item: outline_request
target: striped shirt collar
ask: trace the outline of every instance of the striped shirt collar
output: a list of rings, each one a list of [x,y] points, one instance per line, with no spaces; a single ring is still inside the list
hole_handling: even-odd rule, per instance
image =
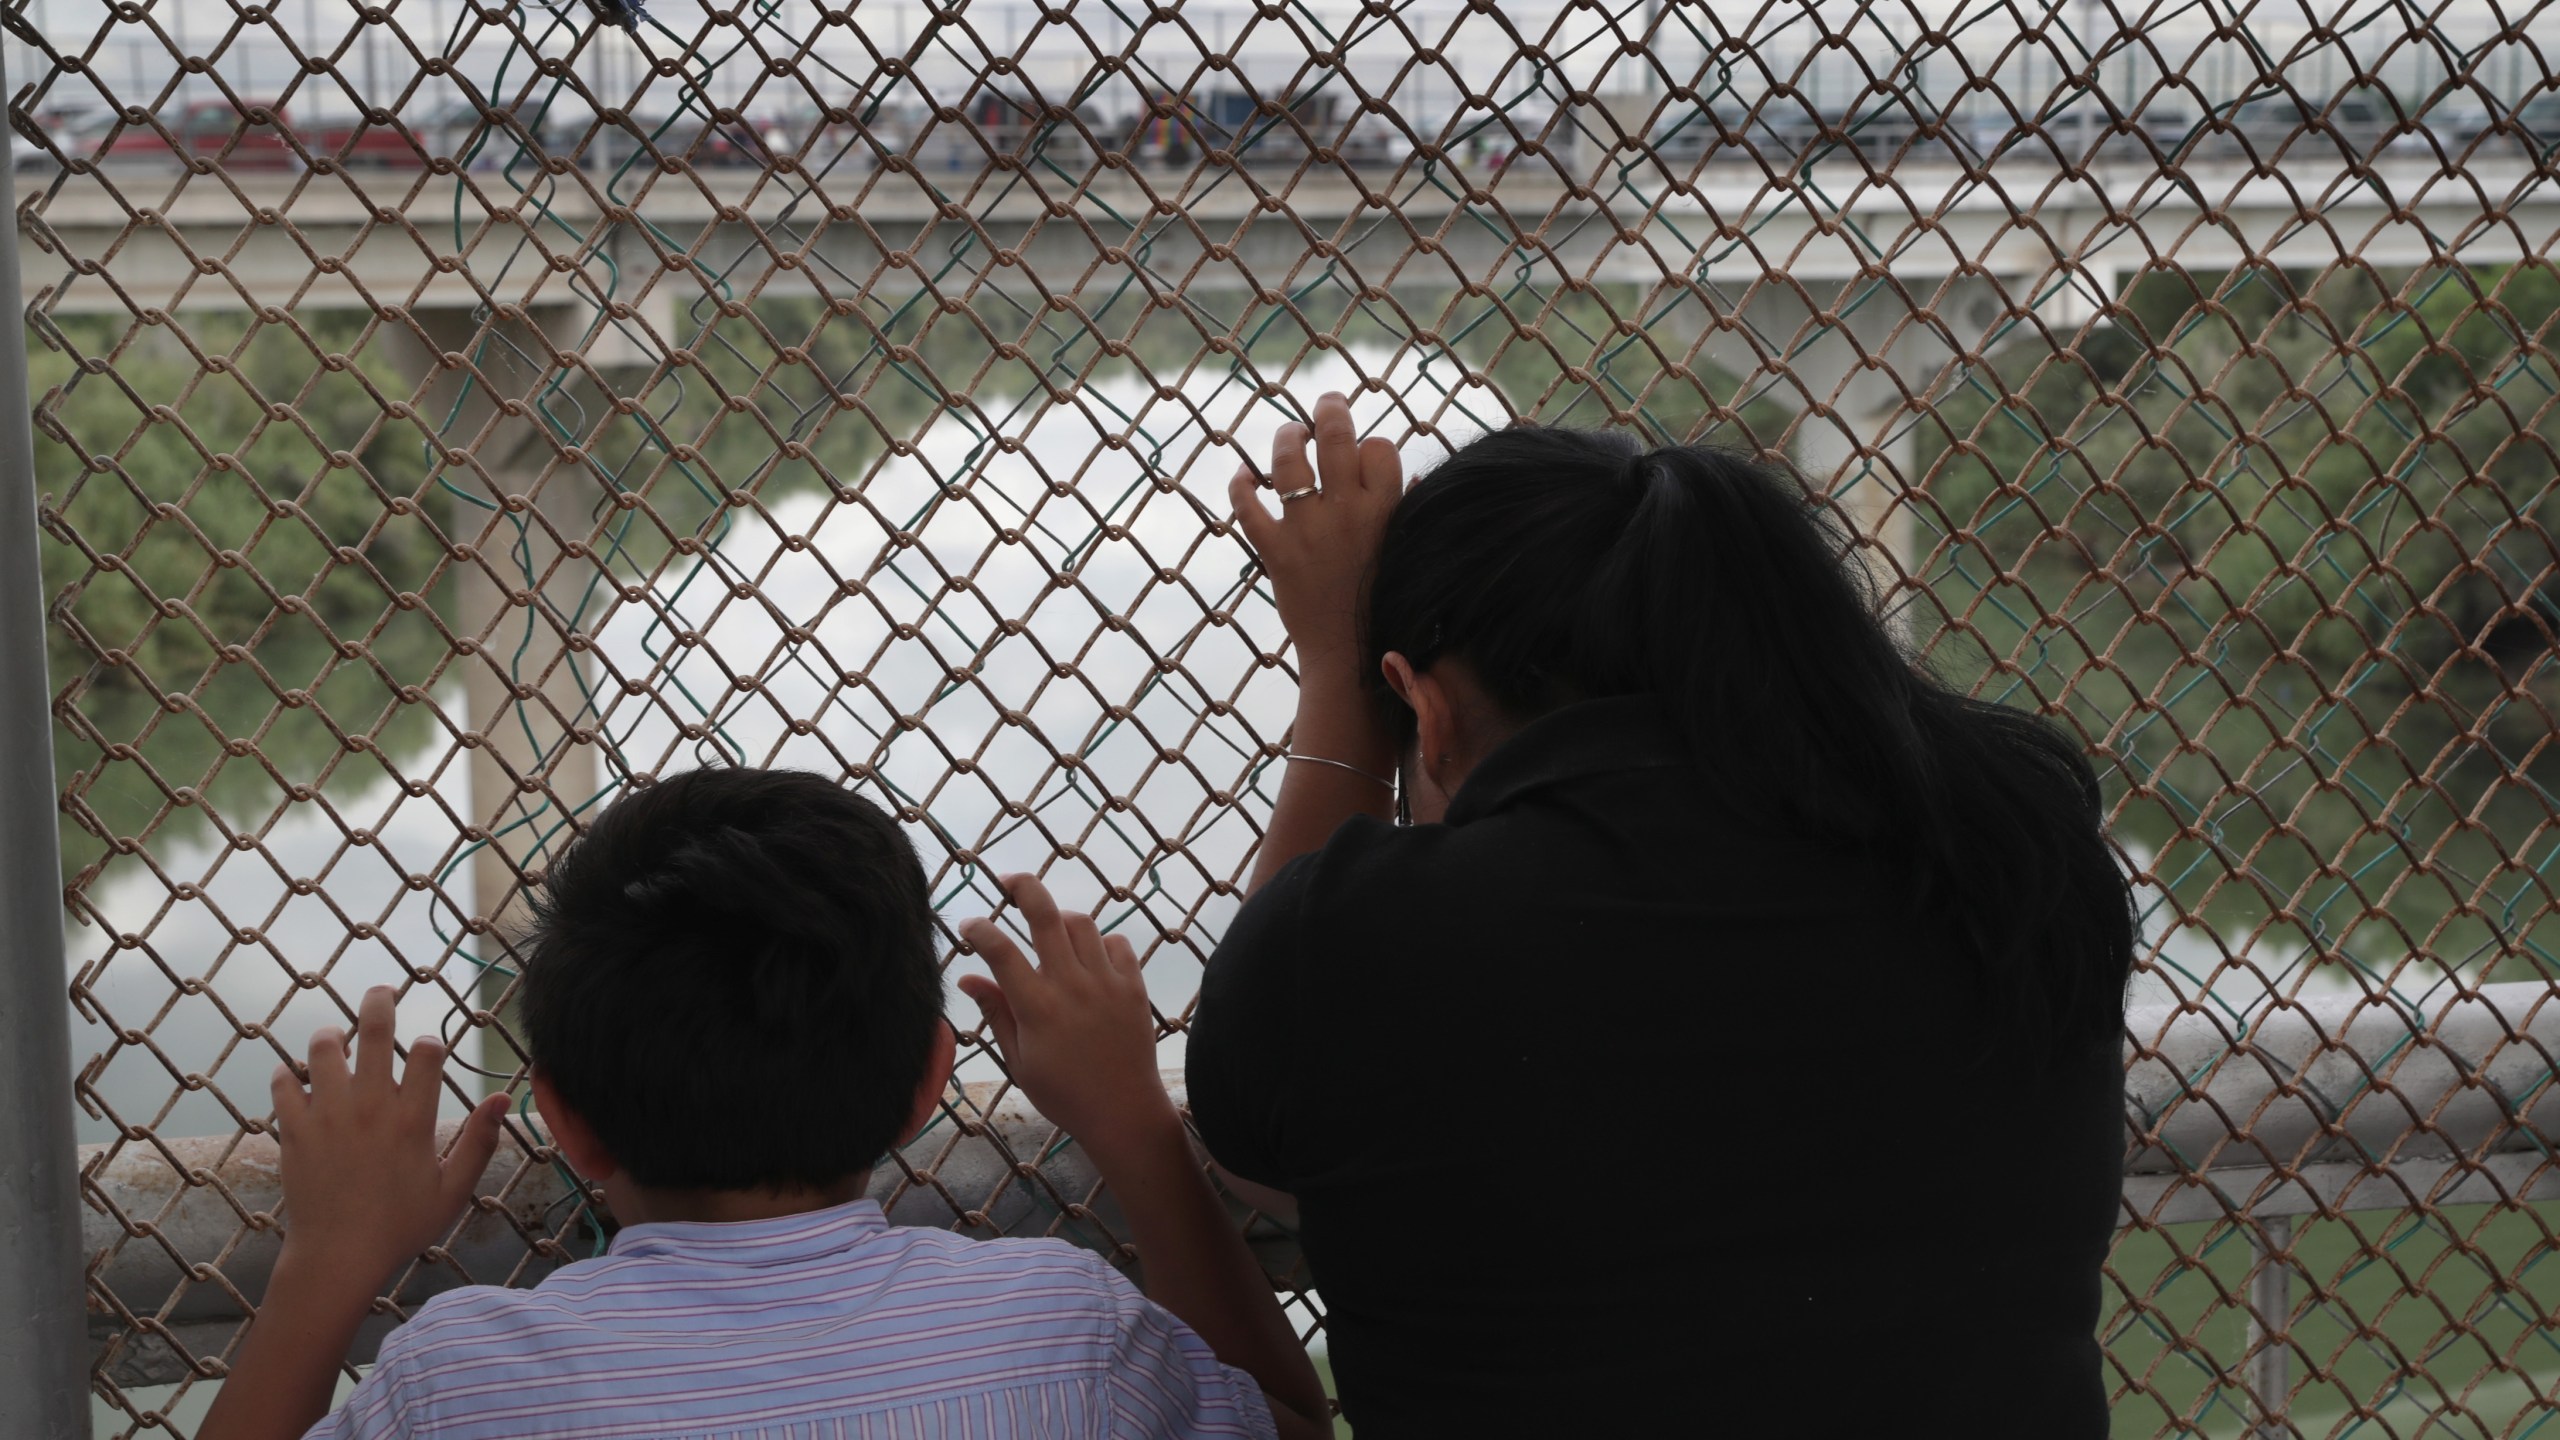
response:
[[[607,1247],[610,1258],[671,1257],[706,1263],[760,1266],[802,1263],[858,1246],[886,1232],[888,1223],[878,1202],[866,1198],[822,1209],[752,1221],[728,1222],[679,1221],[639,1223],[622,1228]]]

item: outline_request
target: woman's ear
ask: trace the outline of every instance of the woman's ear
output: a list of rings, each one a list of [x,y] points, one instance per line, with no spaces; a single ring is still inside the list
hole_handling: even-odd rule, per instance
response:
[[[1382,675],[1392,692],[1410,707],[1414,703],[1412,695],[1416,677],[1406,657],[1400,652],[1388,651],[1381,659]]]
[[[545,1073],[537,1064],[530,1076],[536,1108],[553,1147],[558,1150],[577,1174],[589,1182],[600,1184],[616,1175],[619,1167],[582,1116],[561,1099]]]
[[[926,1066],[915,1093],[910,1117],[899,1138],[900,1147],[913,1141],[930,1123],[938,1111],[955,1062],[956,1036],[953,1027],[947,1021],[936,1028]]]
[[[1415,714],[1420,767],[1425,774],[1437,778],[1438,767],[1447,761],[1456,737],[1456,716],[1450,693],[1438,678],[1428,672],[1416,672],[1401,652],[1389,652],[1382,657],[1381,666],[1386,683]]]

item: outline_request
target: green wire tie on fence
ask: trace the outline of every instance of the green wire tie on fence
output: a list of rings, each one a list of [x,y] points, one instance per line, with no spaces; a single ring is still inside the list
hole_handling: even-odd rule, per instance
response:
[[[540,816],[554,807],[548,789],[524,816],[499,828],[487,839],[474,842],[459,852],[436,876],[438,886],[449,880],[479,850],[540,821]],[[537,215],[576,239],[585,239],[555,215],[546,198],[514,181],[516,168],[531,152],[528,139],[516,141],[516,152],[506,163],[501,174],[533,203]],[[574,439],[577,432],[561,421],[552,404],[565,398],[565,380],[555,375],[547,381],[533,410],[556,438]],[[527,853],[533,857],[547,854],[553,840],[579,813],[610,795],[620,782],[609,778],[586,803],[544,825]],[[468,372],[442,427],[448,431],[458,422],[477,382],[476,371],[488,361],[493,338],[484,333],[473,350],[473,373]],[[524,699],[514,701],[515,716],[539,769],[546,768],[570,742],[566,734],[555,745],[543,746],[535,735]],[[538,576],[531,558],[529,524],[520,514],[509,518],[515,533],[511,551],[525,575],[529,589],[539,596]],[[437,937],[485,977],[494,973],[512,979],[512,970],[460,946],[457,937],[444,932],[440,916],[432,922]],[[524,616],[522,634],[509,660],[509,675],[522,689],[522,664],[534,641],[539,601]],[[495,513],[500,507],[452,483],[449,467],[438,458],[432,468],[438,485],[458,502]],[[634,519],[626,513],[607,537],[608,560],[625,555],[624,539]],[[566,82],[554,77],[535,113],[534,126],[538,127],[558,101]],[[582,671],[572,664],[573,678],[580,691],[584,710],[602,715],[594,690]],[[460,160],[466,167],[488,143],[492,132],[484,123]],[[493,97],[503,98],[507,68],[517,47],[511,43],[492,83]],[[601,257],[611,282],[603,297],[607,300],[620,283],[619,272],[608,255]],[[591,578],[573,616],[582,614],[593,601],[599,580]],[[458,244],[466,230],[461,214],[462,192],[456,190],[454,223]],[[552,24],[534,44],[562,31],[567,22],[555,11]],[[706,498],[713,494],[686,465],[679,469]],[[609,756],[619,754],[618,739],[608,733],[603,736]],[[598,319],[589,330],[591,340],[605,322],[600,306]],[[546,193],[557,183],[545,171],[542,182]],[[493,897],[479,897],[494,916]],[[611,490],[612,476],[599,473],[599,479]],[[678,679],[679,692],[693,698]],[[721,524],[727,524],[726,511],[720,511]],[[448,49],[459,43],[458,37],[448,42]],[[658,133],[675,123],[671,118]]]
[[[595,1211],[594,1203],[582,1181],[570,1170],[555,1144],[545,1144],[550,1153],[549,1164],[566,1191],[564,1197],[575,1201],[574,1217],[589,1233],[589,1258],[601,1257],[608,1252],[610,1239]],[[514,1107],[518,1120],[531,1132],[533,1125],[533,1094],[529,1086],[519,1093]]]

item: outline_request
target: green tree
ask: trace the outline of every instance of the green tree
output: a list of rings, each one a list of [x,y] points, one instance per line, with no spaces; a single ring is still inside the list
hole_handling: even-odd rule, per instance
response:
[[[30,335],[39,485],[48,518],[43,577],[54,604],[48,654],[60,699],[57,763],[66,798],[64,861],[77,871],[149,828],[200,825],[210,805],[232,826],[250,826],[296,788],[375,769],[375,750],[417,743],[428,717],[416,702],[446,652],[432,617],[443,545],[418,432],[384,410],[413,387],[360,341],[364,318],[334,313],[254,322],[244,313],[187,314],[175,323],[64,317]]]
[[[2413,953],[2452,965],[2541,964],[2560,937],[2545,876],[2560,760],[2550,743],[2560,510],[2560,374],[2553,347],[2560,278],[2549,265],[2385,275],[2342,265],[2314,275],[2254,268],[2216,277],[2153,269],[2128,289],[2106,323],[2059,351],[2025,341],[1998,352],[1938,408],[1921,456],[1938,540],[1926,579],[1949,619],[1932,653],[1950,676],[2060,710],[2106,761],[2118,832],[2146,849],[2181,911],[2386,971]]]

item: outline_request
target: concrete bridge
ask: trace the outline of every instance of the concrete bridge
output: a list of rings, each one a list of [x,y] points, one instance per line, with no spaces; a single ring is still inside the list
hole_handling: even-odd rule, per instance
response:
[[[31,302],[55,314],[361,307],[447,334],[481,323],[526,322],[569,346],[600,313],[620,322],[583,348],[596,368],[678,365],[726,303],[800,296],[861,305],[876,313],[925,289],[962,304],[988,289],[1088,305],[1117,290],[1130,306],[1184,296],[1275,304],[1320,278],[1376,299],[1607,285],[1647,293],[1655,332],[1732,375],[1786,374],[1813,418],[1797,432],[1798,463],[1818,478],[1861,464],[1903,471],[1910,395],[1927,395],[1952,366],[2031,323],[2067,339],[2147,264],[2217,275],[2250,261],[2316,270],[2347,260],[2387,270],[2451,261],[2493,267],[2560,253],[2560,175],[2514,150],[2462,169],[2407,139],[2357,174],[2335,157],[2267,173],[2233,159],[2201,158],[2179,173],[2131,160],[2067,172],[2042,155],[2004,157],[1978,173],[1916,148],[1896,167],[1845,153],[1792,169],[1628,158],[1581,184],[1532,156],[1493,174],[1416,163],[1402,176],[1321,167],[1151,171],[1115,162],[1072,175],[1039,167],[944,173],[923,167],[632,172],[617,184],[586,170],[257,170],[183,175],[176,165],[89,168],[28,189],[19,260]]]
[[[1728,161],[1673,167],[1649,158],[1572,185],[1532,157],[1493,175],[1441,169],[1439,181],[1330,168],[1180,172],[1104,167],[1078,181],[1046,171],[951,174],[907,166],[815,175],[738,168],[635,175],[623,189],[581,169],[529,174],[373,169],[180,174],[175,165],[89,168],[28,189],[18,257],[30,301],[54,315],[367,308],[392,320],[381,343],[411,348],[421,377],[494,335],[527,357],[549,348],[617,394],[641,395],[684,361],[728,303],[819,297],[877,313],[926,289],[964,305],[996,286],[1012,298],[1135,307],[1193,295],[1211,306],[1275,303],[1321,278],[1372,298],[1442,302],[1454,292],[1604,286],[1641,292],[1652,336],[1729,374],[1780,384],[1804,413],[1791,438],[1802,471],[1841,496],[1888,581],[1910,566],[1918,410],[1966,361],[2040,325],[2065,344],[2147,263],[2219,276],[2248,261],[2317,270],[2347,260],[2388,270],[2448,261],[2491,267],[2560,253],[2560,178],[2516,155],[2455,175],[2432,156],[2389,155],[2367,175],[2269,173],[2204,159],[2180,176],[2126,163],[2073,174],[2031,157],[1999,160],[1986,178],[1944,161],[1874,172],[1854,154],[1775,174]],[[473,754],[475,793],[513,794],[531,780],[574,803],[593,787],[582,745],[539,758],[577,725],[576,660],[563,651],[533,657],[538,702],[491,666],[463,666],[470,707],[494,739]],[[594,486],[554,439],[517,420],[486,377],[451,441],[492,494],[519,496],[581,535]],[[462,628],[484,636],[522,625],[521,580],[463,565]],[[521,877],[495,846],[482,853],[477,894],[513,894]],[[535,365],[516,381],[532,388],[556,373]]]
[[[767,297],[901,298],[930,283],[948,293],[1009,270],[1070,298],[1118,287],[1135,268],[1162,286],[1197,293],[1284,291],[1329,269],[1375,291],[1422,293],[1501,284],[1517,269],[1548,285],[1701,283],[1710,308],[1747,301],[1754,286],[1807,292],[1888,275],[1919,297],[1948,277],[1986,278],[2070,310],[2047,293],[2068,277],[2098,288],[2154,259],[2204,273],[2255,260],[2313,269],[2349,257],[2386,269],[2446,260],[2493,266],[2551,254],[2560,240],[2560,175],[2514,157],[2451,173],[2431,155],[2389,156],[2357,176],[2332,161],[2312,175],[2203,160],[2180,174],[2128,163],[2067,174],[2046,160],[2003,158],[1979,175],[1946,163],[1885,168],[1848,154],[1775,175],[1741,163],[1669,168],[1652,159],[1604,168],[1595,184],[1571,183],[1530,159],[1494,176],[1442,166],[1431,175],[1235,169],[1174,173],[1105,167],[1079,179],[1038,168],[945,176],[909,166],[812,175],[739,168],[636,175],[615,186],[586,171],[499,173],[336,168],[331,174],[251,170],[183,176],[175,166],[94,169],[28,189],[20,257],[31,301],[57,314],[279,305],[422,309],[612,303],[668,315],[694,301]]]

